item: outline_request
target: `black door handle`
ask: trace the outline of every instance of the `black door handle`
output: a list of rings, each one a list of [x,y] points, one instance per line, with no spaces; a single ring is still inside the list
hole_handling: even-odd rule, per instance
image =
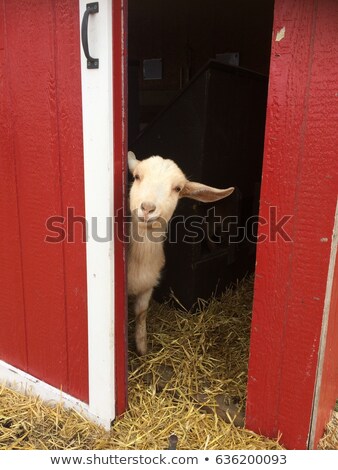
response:
[[[85,55],[87,59],[87,69],[95,69],[99,68],[99,59],[91,57],[89,52],[88,39],[88,23],[89,15],[92,14],[98,13],[99,9],[99,5],[100,4],[97,2],[86,4],[86,9],[83,16],[81,27],[81,38],[83,50]]]

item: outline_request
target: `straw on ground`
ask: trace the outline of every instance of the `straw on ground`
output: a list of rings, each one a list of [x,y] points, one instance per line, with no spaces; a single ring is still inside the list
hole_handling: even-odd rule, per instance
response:
[[[173,433],[178,437],[177,449],[282,449],[277,440],[269,440],[243,428],[243,414],[245,403],[252,297],[252,279],[239,283],[236,289],[226,291],[220,299],[212,299],[208,302],[200,301],[197,313],[193,314],[185,313],[171,303],[160,305],[153,303],[149,315],[149,354],[141,359],[134,353],[132,343],[129,358],[129,410],[116,420],[110,432],[105,431],[87,420],[74,410],[65,410],[62,405],[48,406],[39,399],[14,392],[4,386],[0,387],[0,449],[166,449],[169,438]],[[133,319],[129,327],[133,330]]]

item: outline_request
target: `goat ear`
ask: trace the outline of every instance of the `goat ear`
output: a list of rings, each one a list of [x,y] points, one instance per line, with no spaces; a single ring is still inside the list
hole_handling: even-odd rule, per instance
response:
[[[181,197],[186,197],[206,203],[210,202],[214,202],[224,198],[228,196],[233,192],[235,188],[231,187],[226,189],[219,189],[204,185],[200,183],[188,181],[183,188],[180,194]]]
[[[131,151],[128,151],[128,164],[129,170],[132,174],[135,169],[137,165],[139,162],[136,158],[135,154]]]

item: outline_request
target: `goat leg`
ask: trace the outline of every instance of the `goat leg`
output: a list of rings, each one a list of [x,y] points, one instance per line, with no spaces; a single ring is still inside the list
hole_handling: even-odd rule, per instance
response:
[[[135,308],[135,319],[136,323],[135,332],[135,336],[136,348],[137,352],[141,357],[147,353],[147,336],[146,321],[147,311],[152,293],[154,288],[152,288],[136,296],[134,310]]]

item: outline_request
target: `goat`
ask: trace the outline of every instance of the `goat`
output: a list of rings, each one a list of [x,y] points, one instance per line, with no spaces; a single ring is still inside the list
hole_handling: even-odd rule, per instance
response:
[[[146,319],[147,311],[154,287],[158,284],[161,271],[165,263],[163,244],[164,238],[163,222],[167,225],[173,214],[179,199],[185,197],[204,202],[213,202],[229,196],[235,188],[221,189],[213,188],[200,183],[188,181],[184,174],[174,161],[157,156],[153,156],[141,161],[137,160],[133,152],[128,152],[128,167],[134,178],[129,195],[129,206],[131,214],[131,235],[128,250],[127,272],[128,286],[128,294],[135,298],[134,308],[135,316],[135,338],[137,354],[142,355],[147,354],[147,342]],[[154,240],[154,235],[162,228],[162,232]],[[149,230],[155,232],[151,238],[149,235]]]

